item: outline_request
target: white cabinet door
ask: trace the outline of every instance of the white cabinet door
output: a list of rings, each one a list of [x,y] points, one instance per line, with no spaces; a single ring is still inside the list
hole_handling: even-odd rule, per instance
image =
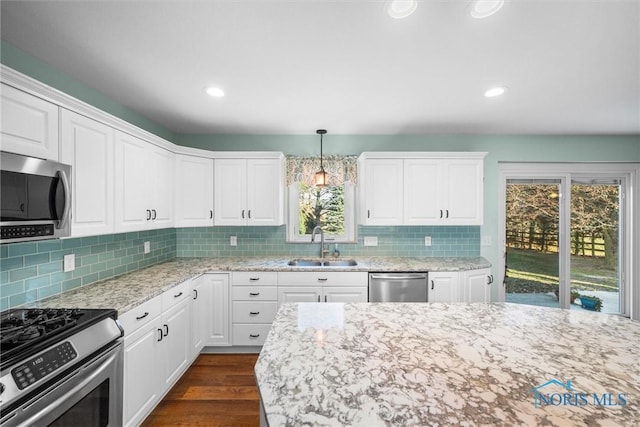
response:
[[[173,226],[173,214],[174,164],[173,153],[123,132],[117,131],[116,136],[115,150],[116,154],[115,161],[115,202],[116,232],[136,231],[154,228],[167,228]]]
[[[403,206],[403,159],[367,159],[365,166],[365,173],[361,196],[364,202],[361,214],[363,217],[363,223],[367,225],[398,225],[402,224],[403,218],[402,210]]]
[[[164,357],[163,362],[163,391],[168,390],[179,378],[188,367],[191,361],[191,357],[190,308],[191,301],[190,297],[186,297],[179,302],[164,313],[162,322],[163,336],[161,343]]]
[[[285,303],[306,302],[321,302],[322,294],[322,287],[300,286],[301,287],[285,286],[278,286],[278,307]]]
[[[490,302],[491,298],[491,287],[493,280],[490,268],[466,271],[464,274],[463,286],[464,302]]]
[[[214,181],[213,168],[213,160],[194,156],[182,155],[176,155],[175,165],[176,173],[176,184],[174,196],[175,222],[175,227],[188,227],[209,226],[213,225],[213,200],[214,194],[213,185]]]
[[[117,131],[116,135],[115,184],[115,200],[116,232],[136,231],[148,228],[148,223],[151,219],[151,213],[149,205],[149,179],[148,168],[149,163],[148,156],[148,143],[125,133]]]
[[[245,225],[247,217],[246,196],[246,184],[247,180],[246,167],[246,160],[242,159],[215,159],[214,165],[215,171],[215,196],[214,213],[216,225]]]
[[[446,212],[446,225],[481,225],[483,222],[483,159],[456,159],[447,161],[444,166],[444,178],[445,186],[441,197],[442,203],[442,207]]]
[[[453,302],[457,302],[462,299],[459,295],[460,281],[460,273],[456,272],[429,272],[428,275],[428,302],[442,302],[446,303]]]
[[[160,317],[156,317],[144,326],[125,338],[124,347],[124,362],[123,375],[124,379],[123,392],[123,426],[138,426],[155,406],[162,394],[162,378],[160,374],[161,370],[159,366],[160,356],[160,338],[162,333],[160,321]]]
[[[191,318],[191,360],[195,359],[202,350],[209,335],[209,327],[211,314],[212,288],[202,275],[192,280],[192,295]]]
[[[223,346],[231,344],[230,329],[230,303],[229,278],[228,274],[203,274],[202,279],[210,289],[210,299],[207,309],[209,313],[207,329],[208,334],[205,341],[205,346]]]
[[[442,216],[442,208],[437,201],[441,194],[442,180],[441,165],[439,160],[435,159],[408,159],[404,161],[404,199],[403,224],[408,225],[421,225],[433,223],[437,223]]]
[[[357,287],[343,287],[323,287],[323,296],[322,300],[325,302],[341,302],[345,303],[368,302],[368,288],[359,286]]]
[[[281,161],[277,159],[253,159],[247,161],[247,225],[279,225],[283,224],[283,211],[284,207],[283,198],[283,187],[284,185]]]
[[[173,204],[174,176],[174,161],[173,154],[167,150],[149,144],[150,157],[151,161],[150,178],[147,182],[149,186],[149,193],[152,196],[148,203],[148,207],[152,213],[151,221],[148,222],[150,228],[166,228],[173,227]]]
[[[110,127],[98,122],[62,108],[61,113],[61,143],[60,158],[61,162],[72,166],[72,220],[71,227],[72,237],[114,233],[114,221],[114,130]]]
[[[0,113],[1,120],[0,131],[1,135],[0,148],[4,151],[56,161],[59,157],[59,118],[59,110],[58,106],[42,99],[2,83],[0,94]]]

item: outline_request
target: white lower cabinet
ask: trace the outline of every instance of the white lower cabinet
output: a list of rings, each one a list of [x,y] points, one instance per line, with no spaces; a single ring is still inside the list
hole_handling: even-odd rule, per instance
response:
[[[463,293],[465,302],[491,302],[491,290],[493,279],[490,268],[486,268],[484,269],[472,270],[464,272],[464,278],[463,282],[464,284]]]
[[[366,302],[368,298],[368,274],[364,272],[324,272],[278,272],[278,307],[284,303],[297,302]]]
[[[278,308],[277,297],[278,272],[232,272],[232,327],[233,345],[240,346],[262,346],[265,341]]]
[[[191,343],[193,358],[197,356],[205,346],[226,346],[231,345],[230,331],[229,300],[229,275],[225,273],[207,273],[193,279],[192,300],[192,339]]]
[[[190,326],[190,281],[186,281],[155,298],[123,314],[119,320],[125,331],[124,349],[123,426],[139,425],[188,367],[191,361]]]
[[[428,302],[456,302],[461,301],[459,278],[460,273],[456,272],[428,272]]]

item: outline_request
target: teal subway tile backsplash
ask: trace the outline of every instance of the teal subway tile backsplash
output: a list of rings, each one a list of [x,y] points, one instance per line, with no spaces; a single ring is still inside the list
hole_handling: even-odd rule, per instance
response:
[[[0,245],[0,310],[33,303],[43,298],[179,257],[248,257],[271,256],[294,257],[318,257],[320,245],[307,243],[286,243],[286,226],[272,227],[208,227],[169,229],[35,242]],[[358,226],[358,243],[339,243],[338,247],[342,257],[375,256],[431,257],[459,257],[480,255],[480,226],[400,226],[390,227]],[[63,272],[63,256],[72,253],[76,255],[76,269],[72,272]],[[364,236],[377,236],[378,246],[364,247]],[[151,253],[143,254],[143,244],[146,240],[151,242]],[[424,246],[424,236],[432,236],[432,246]],[[230,246],[230,236],[237,236],[237,246]]]
[[[426,226],[399,226],[389,227],[359,226],[358,231],[358,242],[349,244],[345,243],[337,244],[342,256],[370,256],[447,257],[480,256],[480,226],[448,226],[444,227]],[[181,228],[176,231],[177,257],[221,257],[244,256],[280,256],[315,257],[320,253],[318,244],[302,243],[286,243],[286,226],[277,227],[227,227]],[[378,246],[366,248],[363,244],[364,236],[378,236]],[[428,247],[424,246],[424,236],[432,236],[432,246]],[[230,236],[236,236],[238,245],[234,247],[229,244]]]
[[[0,309],[4,310],[25,304],[29,304],[48,296],[89,284],[121,274],[176,258],[176,229],[164,229],[120,234],[2,245],[0,252],[0,271],[2,272],[0,286]],[[72,272],[63,272],[63,256],[72,253],[76,255],[76,269]],[[151,242],[151,252],[144,255],[143,246],[144,241]]]

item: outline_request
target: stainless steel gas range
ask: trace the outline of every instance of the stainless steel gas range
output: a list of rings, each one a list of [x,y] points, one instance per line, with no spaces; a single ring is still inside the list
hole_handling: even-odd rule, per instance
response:
[[[107,309],[14,309],[0,313],[0,423],[4,426],[118,426],[122,424],[122,329],[116,320],[118,312]]]

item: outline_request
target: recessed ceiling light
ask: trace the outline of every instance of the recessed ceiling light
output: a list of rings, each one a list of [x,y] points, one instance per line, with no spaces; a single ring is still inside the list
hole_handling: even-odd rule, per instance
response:
[[[223,90],[220,88],[211,86],[205,88],[205,92],[209,95],[215,97],[223,97],[225,94]]]
[[[412,14],[416,10],[417,6],[417,0],[388,0],[386,3],[387,12],[392,18],[399,19],[405,18]]]
[[[480,19],[488,17],[494,14],[500,10],[504,4],[504,0],[474,0],[471,5],[470,13],[472,17]]]
[[[494,87],[487,90],[484,94],[484,96],[489,98],[494,97],[500,96],[504,94],[508,88],[501,86],[497,87]]]

